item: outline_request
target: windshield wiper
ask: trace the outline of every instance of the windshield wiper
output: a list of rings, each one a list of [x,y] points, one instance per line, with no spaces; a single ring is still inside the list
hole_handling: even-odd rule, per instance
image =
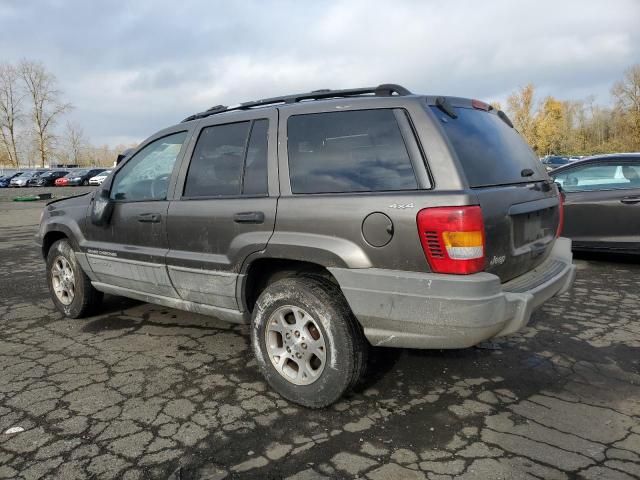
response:
[[[436,98],[435,102],[436,106],[451,118],[456,119],[458,116],[454,108],[446,98],[441,96]]]

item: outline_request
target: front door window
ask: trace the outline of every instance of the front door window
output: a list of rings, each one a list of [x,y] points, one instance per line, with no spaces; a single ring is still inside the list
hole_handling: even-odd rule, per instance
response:
[[[184,142],[187,136],[187,132],[180,132],[156,140],[147,145],[128,161],[116,175],[111,191],[111,198],[120,201],[149,201],[166,199],[170,177],[175,163]]]

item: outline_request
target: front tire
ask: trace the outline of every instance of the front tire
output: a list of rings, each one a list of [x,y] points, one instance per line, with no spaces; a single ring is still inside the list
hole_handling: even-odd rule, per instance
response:
[[[261,293],[254,308],[251,333],[253,350],[260,369],[270,386],[286,399],[309,408],[321,408],[332,404],[359,381],[365,369],[368,344],[357,321],[338,287],[326,279],[313,277],[294,277],[282,279],[271,284]]]
[[[91,284],[90,280],[79,265],[74,252],[68,240],[58,240],[51,247],[47,256],[47,279],[52,300],[56,308],[68,318],[81,318],[86,316],[94,309],[99,306],[103,296],[102,292],[97,291]]]

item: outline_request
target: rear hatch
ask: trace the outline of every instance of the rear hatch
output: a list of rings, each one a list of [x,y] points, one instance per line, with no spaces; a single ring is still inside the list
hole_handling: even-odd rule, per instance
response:
[[[534,268],[545,260],[552,249],[559,220],[558,193],[543,166],[521,135],[512,127],[507,117],[481,102],[463,99],[444,99],[440,97],[430,107],[457,157],[466,178],[481,207],[485,225],[486,241],[485,247],[486,271],[495,274],[504,282],[523,274]]]

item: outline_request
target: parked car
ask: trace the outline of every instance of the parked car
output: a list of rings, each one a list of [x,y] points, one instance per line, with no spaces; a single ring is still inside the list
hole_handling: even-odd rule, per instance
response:
[[[230,322],[251,323],[251,342],[258,366],[271,386],[287,399],[312,408],[330,405],[361,378],[369,345],[416,348],[465,348],[494,337],[511,334],[526,325],[534,308],[570,288],[574,277],[570,240],[558,237],[561,213],[558,189],[505,114],[478,100],[415,95],[397,84],[371,88],[314,92],[250,102],[234,107],[214,107],[153,135],[128,156],[95,192],[49,203],[44,211],[37,238],[47,265],[47,279],[54,304],[65,315],[77,319],[96,309],[104,292],[219,317]]]
[[[60,179],[56,181],[56,186],[85,186],[89,185],[89,179],[103,172],[106,169],[100,168],[95,168],[93,169],[82,169],[73,171],[64,177],[62,177],[66,180]]]
[[[565,197],[565,211],[564,232],[566,236],[572,238],[574,250],[609,251],[640,254],[640,153],[593,156],[553,171],[550,176],[562,187]]]
[[[65,176],[58,178],[53,182],[56,187],[67,186],[70,176],[74,174],[74,173],[75,172],[71,171],[70,172],[65,175]]]
[[[39,170],[34,173],[27,181],[27,182],[26,186],[31,187],[38,186],[37,183],[40,178],[45,175],[49,174],[52,170],[48,169],[44,170]]]
[[[32,178],[28,181],[29,186],[37,186],[39,187],[54,186],[56,180],[63,177],[69,173],[67,170],[51,170],[40,175]]]
[[[56,180],[55,183],[56,186],[76,186],[85,185],[85,186],[89,184],[89,179],[98,174],[102,172],[105,169],[74,169],[65,176]]]
[[[89,179],[89,185],[101,185],[111,172],[113,170],[105,170],[99,174]]]
[[[544,165],[547,171],[550,171],[560,167],[561,166],[566,165],[572,162],[572,161],[569,157],[550,155],[547,156],[543,157],[542,156],[541,161]]]
[[[46,171],[46,170],[42,169],[37,170],[32,170],[26,171],[19,175],[11,179],[10,183],[10,187],[27,187],[29,180],[33,178]]]
[[[25,172],[21,171],[18,171],[11,174],[3,175],[5,176],[0,177],[0,188],[8,188],[10,185],[10,181],[14,178]]]

